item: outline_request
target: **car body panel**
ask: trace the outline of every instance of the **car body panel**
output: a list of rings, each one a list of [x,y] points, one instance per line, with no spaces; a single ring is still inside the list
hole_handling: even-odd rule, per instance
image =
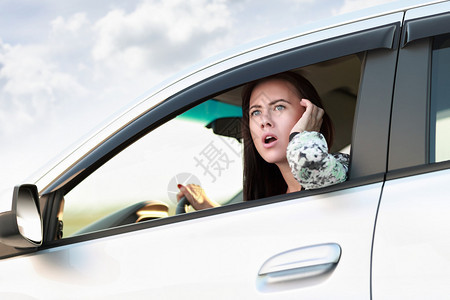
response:
[[[64,295],[65,299],[86,298],[120,298],[125,295],[177,299],[193,294],[198,299],[208,299],[253,298],[258,295],[268,299],[297,299],[301,297],[332,298],[338,296],[347,299],[369,299],[371,239],[375,216],[381,189],[381,183],[353,188],[348,190],[298,199],[170,224],[44,250],[32,255],[8,259],[2,262],[2,269],[16,268],[21,271],[12,274],[0,273],[1,286],[0,295],[16,295],[43,298],[49,297],[48,290],[64,290],[73,292]],[[273,284],[268,284],[258,277],[258,272],[266,260],[275,255],[295,248],[320,244],[335,242],[342,247],[342,255],[335,270],[323,276]]]

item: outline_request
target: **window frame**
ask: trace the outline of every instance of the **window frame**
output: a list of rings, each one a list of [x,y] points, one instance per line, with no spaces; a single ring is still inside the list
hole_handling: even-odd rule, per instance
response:
[[[85,156],[68,171],[44,190],[41,202],[44,202],[44,226],[47,230],[42,249],[110,236],[177,222],[265,205],[282,201],[286,201],[383,181],[387,163],[387,150],[389,123],[393,84],[400,31],[400,21],[385,24],[301,46],[253,60],[214,75],[191,86],[173,95],[123,128]],[[208,210],[119,227],[58,240],[53,239],[54,234],[53,229],[62,195],[66,193],[99,167],[129,145],[168,120],[217,94],[249,81],[276,73],[366,51],[366,55],[362,63],[362,76],[359,89],[354,124],[351,155],[352,155],[350,181],[341,184],[317,190],[276,196],[263,199],[230,205]],[[373,105],[374,100],[373,91],[383,90],[382,105]],[[367,149],[374,150],[377,155],[368,156]],[[368,135],[375,135],[378,139],[368,139]],[[375,119],[373,109],[377,110]],[[373,72],[379,72],[376,77]]]

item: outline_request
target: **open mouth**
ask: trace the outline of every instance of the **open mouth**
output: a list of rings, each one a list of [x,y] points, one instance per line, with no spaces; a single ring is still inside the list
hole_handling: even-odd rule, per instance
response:
[[[265,144],[269,144],[277,140],[277,138],[273,136],[272,136],[268,135],[270,136],[266,136],[264,140],[264,142]]]

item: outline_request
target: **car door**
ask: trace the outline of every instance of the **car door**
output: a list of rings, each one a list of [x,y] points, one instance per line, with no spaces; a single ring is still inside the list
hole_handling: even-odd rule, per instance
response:
[[[254,47],[199,70],[175,83],[184,87],[178,90],[172,86],[150,96],[148,111],[133,117],[98,146],[81,155],[79,160],[41,190],[44,220],[44,244],[33,253],[23,254],[3,250],[1,264],[0,276],[0,296],[15,296],[43,298],[110,298],[141,297],[163,299],[255,299],[285,299],[314,298],[369,299],[372,240],[376,214],[386,170],[389,121],[399,37],[403,11],[316,31],[263,42],[264,46]],[[61,215],[68,213],[71,193],[88,181],[95,172],[130,149],[132,144],[157,131],[176,117],[191,111],[206,100],[222,95],[252,80],[283,71],[298,69],[311,77],[322,68],[332,67],[338,73],[333,80],[338,82],[354,70],[347,69],[348,60],[358,62],[353,79],[356,83],[356,91],[341,89],[330,91],[321,86],[334,75],[325,73],[313,80],[325,97],[331,95],[330,112],[351,102],[353,109],[341,123],[350,123],[350,132],[336,134],[348,135],[351,146],[351,171],[347,182],[326,188],[283,195],[148,221],[93,230],[61,238]],[[152,172],[144,172],[150,186],[166,169],[157,169]],[[95,179],[91,195],[107,194]],[[94,197],[87,199],[86,211],[97,201]],[[122,188],[119,183],[114,187],[130,195],[134,190]],[[157,160],[174,160],[173,156],[156,156]],[[130,173],[116,172],[125,179]],[[179,151],[187,150],[186,144],[181,144]],[[177,129],[171,133],[177,137]]]
[[[448,185],[450,181],[449,131],[448,120],[450,87],[450,35],[450,3],[447,2],[407,11],[405,18],[405,30],[399,57],[399,63],[396,81],[390,141],[389,168],[378,215],[374,243],[373,268],[373,299],[448,299],[450,292],[450,255],[448,249],[450,245],[450,224],[449,220],[450,208]]]

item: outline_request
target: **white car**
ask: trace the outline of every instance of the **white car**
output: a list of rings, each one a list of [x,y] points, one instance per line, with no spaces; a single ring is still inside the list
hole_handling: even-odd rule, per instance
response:
[[[11,211],[0,214],[0,298],[39,299],[153,298],[162,299],[449,299],[450,293],[450,161],[450,1],[411,1],[387,5],[286,32],[221,54],[152,89],[121,115],[78,147],[31,184],[15,187]],[[335,126],[336,141],[331,151],[347,151],[351,156],[349,180],[336,186],[275,196],[255,201],[242,201],[242,161],[240,137],[241,89],[246,82],[288,70],[301,73],[315,85]],[[177,183],[198,183],[222,206],[217,208],[176,214]]]

